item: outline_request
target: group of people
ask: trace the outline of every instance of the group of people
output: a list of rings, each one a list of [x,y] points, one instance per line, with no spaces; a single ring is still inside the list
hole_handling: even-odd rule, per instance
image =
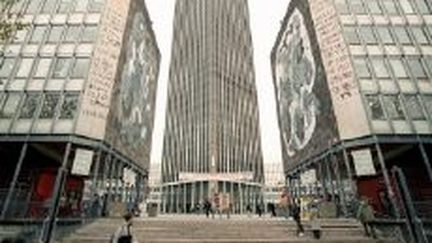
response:
[[[226,215],[229,220],[232,208],[231,202],[226,205],[221,205],[221,203],[217,200],[213,200],[213,202],[206,198],[203,201],[202,207],[205,213],[207,218],[209,218],[211,214],[213,219],[216,212],[221,218],[223,213],[227,214]]]
[[[374,211],[369,201],[366,197],[362,197],[357,206],[356,216],[363,225],[367,236],[375,237],[375,232],[373,227],[371,227],[371,223],[374,219]],[[288,213],[293,219],[296,222],[297,234],[300,237],[306,233],[302,221],[302,207],[299,199],[295,198],[290,198],[289,195],[285,195],[281,201],[280,207],[285,207],[288,209]],[[326,200],[322,199],[315,199],[310,202],[307,208],[309,214],[310,226],[314,238],[319,239],[321,236],[321,228],[319,219],[320,217],[320,206]],[[124,217],[125,223],[112,235],[111,242],[114,243],[121,243],[132,242],[132,234],[131,229],[133,216],[132,212],[128,212]],[[223,212],[227,212],[227,218],[230,218],[231,208],[231,204],[226,208],[222,208],[218,201],[211,201],[208,199],[204,199],[202,204],[198,204],[194,207],[199,210],[203,209],[208,219],[211,214],[213,219],[216,212],[222,217]],[[257,203],[255,212],[260,216],[262,215],[263,211],[262,207]],[[250,204],[248,204],[245,209],[249,214],[252,213],[252,208]],[[275,208],[272,209],[270,205],[269,210],[272,216],[276,216]]]

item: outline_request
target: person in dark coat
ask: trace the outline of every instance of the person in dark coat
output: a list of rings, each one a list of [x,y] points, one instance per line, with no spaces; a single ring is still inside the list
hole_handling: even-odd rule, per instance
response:
[[[261,205],[257,203],[256,206],[256,212],[260,218],[262,215],[262,209]]]
[[[205,199],[204,202],[204,208],[206,215],[206,216],[208,219],[211,212],[212,208],[212,206],[209,200],[207,199]]]
[[[304,230],[303,226],[301,222],[301,210],[300,203],[295,200],[294,200],[292,205],[291,206],[292,210],[291,208],[293,218],[295,221],[297,225],[297,235],[299,236],[303,236],[304,234]]]
[[[269,203],[268,205],[268,209],[270,212],[271,217],[276,217],[276,212],[274,203]]]

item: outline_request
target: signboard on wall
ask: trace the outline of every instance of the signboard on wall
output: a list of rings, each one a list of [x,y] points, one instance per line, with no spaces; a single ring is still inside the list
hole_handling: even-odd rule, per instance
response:
[[[304,2],[309,2],[312,18],[315,26],[318,43],[320,47],[322,59],[326,74],[333,104],[334,113],[336,117],[339,134],[341,139],[350,139],[366,135],[370,133],[365,109],[362,102],[359,88],[355,79],[354,70],[352,65],[349,51],[349,47],[346,43],[343,36],[343,32],[335,5],[334,0],[305,0]]]
[[[227,173],[190,173],[182,172],[180,173],[179,174],[179,181],[187,182],[196,181],[239,181],[243,182],[252,181],[253,179],[253,172],[249,172]]]
[[[97,139],[104,139],[106,128],[113,91],[117,73],[117,69],[120,58],[124,33],[126,28],[128,9],[130,0],[108,0],[101,21],[98,39],[96,43],[87,81],[82,97],[81,106],[76,129],[76,133]]]
[[[311,169],[301,174],[300,177],[302,185],[307,185],[314,184],[317,180],[316,175],[316,171],[315,169]]]
[[[90,150],[81,149],[77,149],[76,151],[71,173],[74,175],[87,176],[90,174],[91,167],[93,159],[94,152]]]
[[[357,176],[375,175],[376,173],[375,167],[374,167],[372,155],[370,149],[363,149],[361,150],[352,151],[351,153],[352,155],[356,173]]]

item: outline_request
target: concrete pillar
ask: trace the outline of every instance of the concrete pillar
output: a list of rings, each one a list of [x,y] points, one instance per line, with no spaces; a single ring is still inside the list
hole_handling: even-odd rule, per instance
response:
[[[187,188],[187,184],[185,184],[187,183],[183,184],[183,210],[184,210],[183,212],[187,213],[187,212],[190,208],[188,210],[188,196],[189,196],[187,192],[188,192]]]
[[[199,199],[197,203],[196,198],[196,191],[197,183],[195,182],[194,181],[191,185],[191,206],[195,209],[196,202],[197,204],[199,201]]]
[[[348,154],[346,148],[343,148],[342,153],[343,151],[343,154],[344,164],[347,170],[348,177],[350,184],[352,195],[354,198],[357,193],[357,187],[355,182],[353,179],[353,174],[352,170],[348,156]]]
[[[68,142],[65,149],[61,166],[58,170],[52,196],[52,200],[48,216],[45,221],[42,228],[42,232],[40,241],[44,243],[51,243],[51,238],[55,230],[55,225],[60,203],[61,194],[64,188],[64,185],[67,178],[68,171],[70,166],[68,162],[70,161],[69,156],[70,158],[70,154],[72,143]]]
[[[240,201],[240,208],[239,210],[241,215],[243,213],[244,209],[244,187],[247,186],[239,183],[239,187]]]
[[[99,149],[96,156],[93,173],[92,183],[91,192],[91,196],[96,195],[94,194],[98,193],[99,185],[99,179],[98,181],[100,174],[100,169],[101,153],[102,153],[100,149]]]
[[[423,143],[419,142],[419,147],[423,160],[425,167],[428,173],[429,179],[432,183],[432,167],[428,156],[425,148]]]
[[[377,141],[375,144],[376,151],[377,149],[379,163],[383,174],[384,180],[388,193],[391,203],[394,213],[395,211],[395,216],[399,219],[400,215],[397,205],[395,192],[393,190],[388,172],[387,168],[386,167],[384,157],[380,146]]]
[[[173,213],[174,212],[175,204],[175,196],[174,185],[170,185],[170,200],[171,198],[170,202],[171,201],[170,205],[171,203],[170,210],[169,209],[170,213]]]
[[[348,214],[346,200],[345,193],[342,187],[341,177],[340,174],[341,172],[339,166],[339,162],[337,158],[334,154],[331,154],[330,156],[330,160],[333,165],[335,165],[331,167],[334,168],[334,173],[336,177],[336,185],[340,201],[342,213],[345,216],[349,215]]]
[[[108,184],[107,197],[107,201],[110,202],[112,197],[113,185],[113,179],[115,170],[115,166],[116,162],[114,158],[113,160],[111,157],[110,161],[110,165],[108,179]]]

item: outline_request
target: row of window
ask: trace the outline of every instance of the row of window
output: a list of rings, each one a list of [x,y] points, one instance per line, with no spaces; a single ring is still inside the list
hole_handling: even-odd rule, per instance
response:
[[[432,13],[432,3],[428,0],[334,0],[337,8],[340,13],[345,14],[353,13],[354,14],[369,14],[376,15],[385,14],[392,15],[413,14],[417,13],[421,15],[424,14],[428,14]]]
[[[11,8],[10,12],[15,13],[40,14],[39,13],[45,14],[58,13],[83,12],[101,12],[105,3],[105,0],[20,0]]]
[[[407,58],[393,57],[395,58],[373,57],[369,58],[361,57],[357,57],[353,60],[356,73],[358,78],[369,79],[373,77],[380,79],[390,79],[393,77],[399,79],[407,79],[411,76],[417,79],[427,79],[428,77],[427,73],[432,74],[432,58],[430,55],[429,57],[423,58],[417,57]]]
[[[88,75],[90,64],[90,59],[82,57],[77,58],[67,57],[60,57],[54,58],[50,57],[30,58],[11,58],[3,58],[0,62],[0,78],[14,77],[19,78],[26,78],[30,77],[37,78],[45,78],[49,77],[57,79],[71,78],[72,79],[85,79]]]
[[[26,28],[17,32],[13,40],[13,43],[18,43],[39,44],[48,43],[52,44],[57,43],[74,43],[78,42],[87,43],[92,43],[96,40],[98,32],[98,26],[94,24],[92,25],[35,25],[30,28]]]
[[[432,26],[407,26],[409,27],[401,26],[368,26],[344,26],[344,35],[349,44],[358,44],[362,43],[369,44],[394,44],[398,43],[402,45],[411,45],[414,43],[421,45],[427,45],[432,43]]]
[[[0,119],[10,119],[17,116],[17,119],[32,119],[36,117],[43,119],[50,119],[54,118],[63,119],[73,119],[77,111],[79,97],[79,93],[74,92],[70,93],[51,92],[47,93],[35,92],[22,93],[18,92],[12,92],[0,94]]]
[[[432,114],[432,95],[419,96],[411,94],[395,95],[365,95],[368,106],[371,119],[376,120],[384,120],[388,119],[395,120],[406,120],[407,116],[413,120],[426,120],[426,114]]]

